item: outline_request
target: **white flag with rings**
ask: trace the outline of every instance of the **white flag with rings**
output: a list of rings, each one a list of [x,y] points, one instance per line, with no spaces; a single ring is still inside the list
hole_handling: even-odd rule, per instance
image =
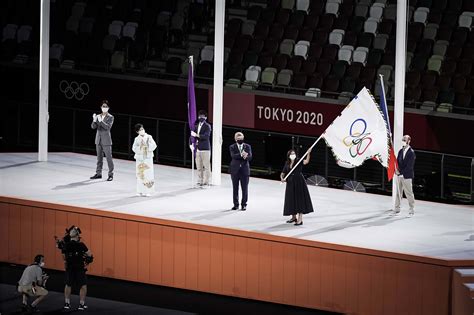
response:
[[[354,98],[326,130],[323,136],[328,146],[331,148],[339,166],[350,168],[356,167],[362,165],[366,159],[377,159],[384,167],[388,167],[389,145],[389,134],[386,121],[380,108],[367,88],[364,87]]]

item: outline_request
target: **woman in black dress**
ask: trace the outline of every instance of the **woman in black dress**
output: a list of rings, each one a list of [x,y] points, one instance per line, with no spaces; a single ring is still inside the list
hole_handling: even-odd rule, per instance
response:
[[[307,155],[303,162],[298,165],[288,177],[285,181],[285,176],[290,172],[298,160],[294,150],[289,150],[287,154],[287,160],[280,176],[282,181],[287,183],[285,194],[284,211],[283,215],[285,216],[292,215],[292,218],[285,222],[290,223],[296,222],[294,225],[303,225],[302,214],[310,213],[314,211],[305,178],[302,173],[303,164],[306,165],[310,162],[310,151]]]

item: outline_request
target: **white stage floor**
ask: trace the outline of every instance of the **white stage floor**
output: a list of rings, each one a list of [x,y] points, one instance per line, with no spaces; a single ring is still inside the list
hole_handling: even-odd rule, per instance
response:
[[[2,153],[0,157],[0,195],[97,209],[229,228],[259,232],[323,242],[450,260],[474,260],[474,207],[442,204],[422,201],[416,201],[415,217],[407,218],[407,200],[403,202],[401,215],[390,217],[387,212],[391,206],[391,197],[336,189],[309,186],[315,212],[305,216],[303,227],[285,223],[287,217],[282,217],[285,186],[276,181],[250,178],[248,211],[232,211],[232,189],[230,175],[222,174],[222,185],[204,189],[191,189],[191,170],[183,168],[155,165],[156,194],[149,198],[136,196],[135,162],[115,159],[115,176],[113,182],[106,182],[106,170],[102,180],[88,180],[95,172],[96,156],[68,153],[50,153],[48,162],[36,162],[37,153]]]

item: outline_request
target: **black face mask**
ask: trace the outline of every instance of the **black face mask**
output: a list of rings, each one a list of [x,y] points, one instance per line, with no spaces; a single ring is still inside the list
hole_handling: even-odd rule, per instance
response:
[[[237,140],[235,141],[239,144],[241,144],[245,141],[241,140]]]

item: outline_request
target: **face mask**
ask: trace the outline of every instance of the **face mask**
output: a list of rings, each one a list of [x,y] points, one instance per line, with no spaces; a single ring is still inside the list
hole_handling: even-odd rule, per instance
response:
[[[407,144],[407,142],[403,140],[402,141],[402,145],[404,148]]]
[[[292,159],[292,161],[296,159],[296,155],[295,154],[291,154],[289,157],[291,161]]]
[[[42,261],[39,265],[40,267],[44,267],[45,265],[44,261],[43,263]]]
[[[237,140],[235,141],[239,144],[241,144],[245,141],[241,140]]]
[[[141,136],[145,135],[145,130],[139,130],[139,135]]]
[[[102,111],[103,113],[107,113],[108,112],[108,108],[106,107],[102,107]]]
[[[199,117],[199,121],[202,122],[204,122],[206,119],[206,117]]]

